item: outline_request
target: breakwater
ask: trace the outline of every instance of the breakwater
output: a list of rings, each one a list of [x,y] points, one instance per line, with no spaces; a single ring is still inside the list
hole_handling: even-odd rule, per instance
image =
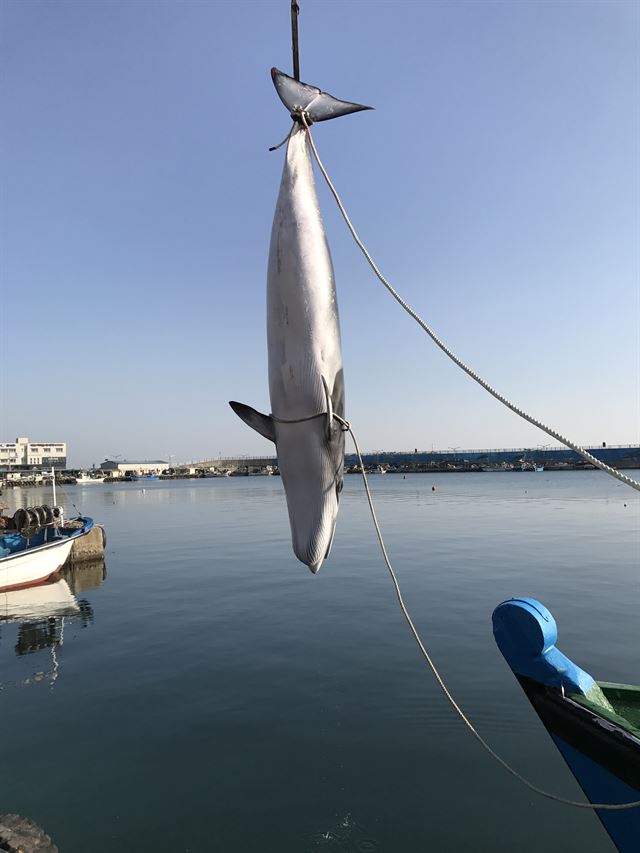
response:
[[[375,470],[380,467],[389,472],[426,472],[506,470],[525,470],[543,466],[545,470],[587,470],[593,467],[582,459],[576,452],[563,447],[540,446],[531,448],[489,449],[479,449],[469,450],[454,448],[444,451],[428,451],[416,449],[412,451],[376,451],[362,454],[366,469]],[[627,469],[640,468],[640,445],[622,445],[585,447],[597,459],[616,469]],[[254,457],[243,456],[207,460],[191,464],[202,470],[255,471],[270,466],[277,468],[277,457]],[[348,452],[345,456],[345,469],[350,472],[357,464],[357,456]]]
[[[362,454],[365,467],[369,473],[424,473],[514,471],[543,469],[549,471],[589,470],[594,467],[573,451],[562,447],[539,446],[535,448],[472,450],[452,448],[446,451],[425,450],[403,451],[377,451]],[[254,456],[239,456],[206,460],[168,469],[159,475],[160,480],[194,479],[226,475],[235,476],[259,476],[279,473],[277,457]],[[640,469],[640,447],[636,445],[585,447],[595,457],[615,469]],[[14,472],[0,472],[0,488],[43,486],[43,473],[34,471],[23,471],[19,476]],[[345,456],[345,473],[357,473],[359,469],[357,456],[348,452]],[[67,472],[56,479],[58,484],[75,485],[78,472],[71,476]],[[119,477],[104,477],[104,484],[122,483],[131,478]],[[144,484],[145,480],[136,480],[137,485]]]

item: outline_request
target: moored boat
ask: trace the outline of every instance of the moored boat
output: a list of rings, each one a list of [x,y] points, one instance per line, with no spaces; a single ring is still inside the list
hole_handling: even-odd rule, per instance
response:
[[[14,517],[14,529],[6,531],[0,538],[0,592],[23,589],[44,583],[58,575],[71,552],[74,542],[87,534],[94,526],[93,519],[81,516],[73,520],[73,526],[65,526],[61,512],[45,507],[37,507],[29,510],[18,510]]]
[[[598,804],[620,804],[640,801],[640,686],[596,681],[556,648],[557,630],[554,618],[544,605],[531,598],[518,598],[503,602],[493,612],[493,633],[499,648],[565,761],[591,803]],[[640,808],[594,810],[620,853],[638,853],[640,837]]]
[[[76,485],[85,485],[103,483],[105,478],[100,476],[89,476],[84,472],[75,477]]]

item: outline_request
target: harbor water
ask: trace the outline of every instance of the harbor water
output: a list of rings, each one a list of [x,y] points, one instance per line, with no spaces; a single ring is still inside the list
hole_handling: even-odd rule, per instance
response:
[[[423,661],[403,619],[373,531],[360,477],[346,477],[333,552],[316,577],[292,556],[282,484],[277,476],[63,487],[57,498],[70,516],[78,509],[106,527],[106,565],[77,570],[68,580],[81,614],[32,622],[0,622],[0,700],[3,737],[0,812],[27,815],[46,829],[63,853],[208,853],[394,853],[479,851],[535,853],[539,850],[608,853],[614,849],[594,814],[544,800],[521,785],[486,755],[453,712]],[[640,495],[600,472],[371,475],[370,482],[384,537],[411,615],[451,690],[483,737],[533,783],[564,797],[582,799],[581,792],[497,650],[491,634],[491,610],[506,597],[529,594],[546,604],[559,622],[559,648],[600,680],[640,683],[638,597],[640,590]],[[1,496],[7,508],[52,502],[46,489],[16,489]]]

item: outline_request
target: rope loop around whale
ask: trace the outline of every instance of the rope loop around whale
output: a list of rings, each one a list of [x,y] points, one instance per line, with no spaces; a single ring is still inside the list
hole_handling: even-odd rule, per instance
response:
[[[335,200],[349,230],[355,242],[362,252],[377,278],[401,306],[434,342],[453,362],[497,400],[520,417],[530,423],[578,454],[589,463],[634,489],[640,492],[640,483],[603,462],[563,435],[527,413],[507,399],[464,362],[446,345],[408,303],[402,297],[387,280],[378,267],[358,235],[334,186],[320,158],[311,133],[308,117],[302,110],[299,115],[300,122],[304,124],[310,145],[319,168]]]
[[[308,416],[294,419],[285,419],[277,417],[271,413],[270,417],[275,422],[285,424],[293,424],[302,423],[323,417],[326,418],[329,412],[325,411]],[[339,423],[343,431],[347,432],[351,430],[351,424],[340,416],[334,412],[333,416]]]

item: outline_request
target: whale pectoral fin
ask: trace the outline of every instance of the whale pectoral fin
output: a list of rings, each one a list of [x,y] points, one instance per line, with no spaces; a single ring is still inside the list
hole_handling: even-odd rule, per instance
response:
[[[267,439],[275,442],[276,438],[275,433],[275,427],[273,419],[269,416],[261,413],[249,406],[235,401],[229,401],[229,404],[233,410],[245,423]]]
[[[333,389],[331,397],[334,412],[344,418],[345,400],[344,377],[342,368],[336,374],[334,378]]]
[[[324,376],[320,376],[324,387],[327,408],[326,427],[325,427],[328,440],[331,436],[331,432],[333,424],[333,405],[331,395],[329,391],[328,384]]]

